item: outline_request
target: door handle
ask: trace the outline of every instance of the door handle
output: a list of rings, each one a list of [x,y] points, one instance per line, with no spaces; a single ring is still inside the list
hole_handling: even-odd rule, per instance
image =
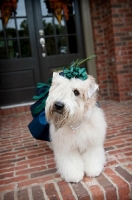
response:
[[[44,33],[44,31],[40,29],[39,31],[39,35],[42,36]]]
[[[45,44],[45,39],[44,38],[40,38],[40,43],[41,45]]]
[[[42,57],[45,57],[46,56],[45,51],[45,39],[44,38],[40,38],[40,43],[42,47]]]

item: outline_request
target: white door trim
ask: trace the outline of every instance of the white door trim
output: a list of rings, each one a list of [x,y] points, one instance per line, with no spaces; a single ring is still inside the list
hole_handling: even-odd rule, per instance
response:
[[[94,49],[94,45],[93,34],[92,27],[91,16],[90,9],[89,0],[80,0],[81,12],[82,20],[83,30],[84,40],[86,56],[89,57],[91,55],[95,54]],[[93,58],[93,59],[87,62],[87,69],[89,74],[93,76],[93,77],[97,79],[96,63],[95,60],[97,58]]]

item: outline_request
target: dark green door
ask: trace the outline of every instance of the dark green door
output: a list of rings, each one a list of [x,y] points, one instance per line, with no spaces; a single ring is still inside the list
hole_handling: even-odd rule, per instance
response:
[[[35,91],[35,87],[38,82],[47,82],[48,78],[50,77],[53,70],[59,67],[65,66],[73,60],[77,58],[85,58],[81,23],[79,5],[79,1],[69,1],[68,6],[68,20],[66,20],[65,16],[62,15],[61,26],[54,15],[50,12],[48,12],[48,7],[44,0],[30,0],[26,1],[22,0],[18,0],[16,12],[12,14],[6,26],[4,26],[0,18],[0,105],[7,105],[19,103],[32,101],[32,97]],[[40,39],[45,41],[43,48],[40,42]]]

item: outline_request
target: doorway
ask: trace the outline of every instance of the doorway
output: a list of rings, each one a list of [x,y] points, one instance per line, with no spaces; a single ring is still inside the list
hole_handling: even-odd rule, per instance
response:
[[[46,1],[42,0],[30,0],[26,1],[22,0],[18,0],[16,10],[12,14],[5,27],[3,21],[3,17],[0,18],[0,105],[9,105],[19,103],[32,102],[32,97],[35,93],[35,87],[38,82],[46,82],[50,78],[53,71],[57,68],[65,66],[74,60],[78,58],[85,58],[82,27],[81,24],[80,9],[79,0],[69,0],[67,5],[68,13],[68,19],[63,13],[60,23],[59,21],[50,9],[49,4],[49,0]]]

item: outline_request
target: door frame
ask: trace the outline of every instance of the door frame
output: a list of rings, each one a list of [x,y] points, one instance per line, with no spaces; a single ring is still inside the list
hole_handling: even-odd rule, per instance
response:
[[[91,17],[90,4],[90,0],[80,0],[81,13],[83,29],[84,40],[85,48],[85,53],[87,57],[88,57],[95,54],[94,47],[93,33]],[[97,78],[96,61],[96,59],[95,58],[91,59],[93,60],[87,61],[87,70],[90,75],[92,75],[96,80]]]

